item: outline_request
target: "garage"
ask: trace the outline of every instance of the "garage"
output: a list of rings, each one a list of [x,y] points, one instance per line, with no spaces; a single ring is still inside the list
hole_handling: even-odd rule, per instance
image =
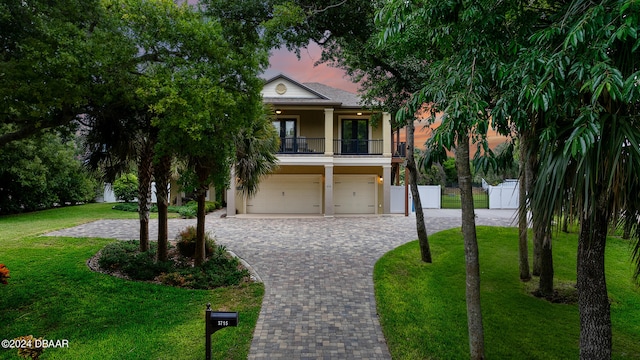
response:
[[[335,214],[376,214],[377,193],[376,180],[376,175],[334,175],[334,198]]]
[[[252,198],[247,199],[247,214],[322,214],[322,175],[288,175],[280,174],[270,176],[261,181],[258,193]]]

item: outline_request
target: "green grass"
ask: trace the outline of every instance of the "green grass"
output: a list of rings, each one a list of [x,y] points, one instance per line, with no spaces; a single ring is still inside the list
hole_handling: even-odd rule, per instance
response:
[[[72,238],[40,237],[42,233],[103,218],[136,218],[138,214],[111,210],[111,204],[90,204],[19,215],[0,217],[0,263],[6,264],[10,271],[9,285],[0,285],[0,340],[29,335],[51,339],[67,339],[70,347],[62,349],[47,349],[40,359],[204,359],[204,312],[209,301],[215,310],[238,311],[240,320],[237,328],[223,329],[212,336],[213,359],[246,359],[264,291],[262,283],[212,290],[191,290],[140,282],[132,282],[90,271],[85,261],[112,240],[93,238]],[[16,350],[0,349],[0,359],[18,359]]]
[[[433,255],[433,264],[421,263],[417,241],[401,246],[382,257],[375,266],[374,279],[380,321],[392,355],[393,359],[465,359],[469,357],[465,296],[465,274],[463,238],[458,228],[431,235],[429,239]],[[530,296],[526,290],[530,285],[520,282],[518,277],[517,228],[478,227],[481,277],[481,296],[485,337],[486,358],[493,359],[577,359],[579,352],[579,314],[577,305],[555,304]],[[640,290],[632,281],[632,267],[630,259],[629,242],[616,238],[609,238],[606,261],[608,289],[612,303],[611,307],[614,359],[640,359]],[[553,247],[556,284],[575,284],[577,234],[555,234]]]
[[[459,194],[446,194],[441,196],[441,209],[461,209],[461,199]],[[485,208],[489,207],[488,199],[488,195],[484,194],[473,194],[474,202],[474,208],[478,209]]]

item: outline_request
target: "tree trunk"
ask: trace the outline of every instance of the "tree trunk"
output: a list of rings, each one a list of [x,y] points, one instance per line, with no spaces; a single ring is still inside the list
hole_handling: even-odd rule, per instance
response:
[[[484,337],[481,308],[480,295],[480,284],[479,253],[476,235],[475,217],[472,188],[469,149],[469,138],[466,133],[464,136],[459,135],[456,153],[456,163],[458,174],[458,179],[461,196],[462,212],[462,229],[465,246],[466,276],[466,297],[470,354],[471,359],[484,359]]]
[[[609,301],[605,276],[605,249],[609,218],[606,209],[606,195],[601,194],[596,205],[595,213],[590,215],[583,215],[581,225],[578,248],[577,269],[577,280],[578,300],[580,316],[580,359],[605,360],[611,358],[612,344],[612,337]]]
[[[144,140],[139,146],[138,167],[138,208],[140,227],[140,234],[139,238],[140,242],[140,251],[144,252],[149,250],[149,215],[151,203],[151,186],[153,171],[152,172],[153,160],[153,146]]]
[[[554,274],[552,254],[552,239],[550,230],[547,228],[543,238],[543,242],[541,247],[540,262],[540,275],[539,288],[538,290],[541,296],[548,297],[553,294],[553,282]]]
[[[203,264],[205,260],[205,237],[206,201],[206,192],[208,189],[208,185],[207,181],[209,172],[207,168],[202,166],[196,165],[195,170],[198,181],[198,187],[196,191],[197,203],[197,214],[196,237],[196,247],[194,257],[194,262],[195,266],[199,266]]]
[[[155,165],[154,170],[156,182],[156,187],[158,214],[158,237],[157,241],[158,245],[157,257],[157,261],[167,261],[168,257],[168,215],[169,193],[168,189],[170,177],[171,163],[171,157],[167,156],[162,156]]]
[[[414,153],[414,137],[415,127],[413,121],[409,121],[407,125],[407,164],[406,166],[409,171],[409,175],[410,179],[404,179],[409,182],[411,189],[413,202],[416,214],[416,224],[417,232],[421,254],[421,261],[428,263],[432,263],[432,259],[424,217],[424,213],[422,207],[417,182],[417,175],[418,173]]]
[[[521,135],[520,142],[520,165],[519,188],[519,211],[518,215],[519,237],[519,266],[520,280],[525,282],[530,280],[531,276],[528,258],[528,227],[527,210],[526,167],[527,142],[525,137]]]
[[[197,193],[197,216],[196,239],[196,248],[194,258],[194,262],[195,266],[199,266],[203,264],[205,260],[205,223],[206,213],[205,209],[206,193],[207,187],[198,190]]]

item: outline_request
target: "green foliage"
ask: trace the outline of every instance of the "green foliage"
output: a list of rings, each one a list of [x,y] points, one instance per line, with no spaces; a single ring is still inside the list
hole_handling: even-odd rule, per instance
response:
[[[374,265],[374,280],[376,302],[381,325],[393,359],[469,359],[467,331],[459,331],[466,327],[464,243],[459,229],[451,229],[429,236],[434,256],[433,265],[420,262],[419,249],[417,241],[406,244],[387,253]],[[516,228],[478,227],[478,239],[480,255],[484,325],[487,357],[499,359],[565,359],[578,357],[579,319],[577,303],[552,303],[531,295],[536,285],[520,283],[517,275],[518,263],[517,246],[513,245],[518,236]],[[640,289],[632,285],[628,241],[609,237],[606,261],[609,296],[612,301],[613,359],[623,359],[640,352],[640,344],[636,340],[639,329],[640,315],[637,310]],[[567,283],[575,291],[577,234],[554,233],[554,268],[556,272],[556,289]]]
[[[113,190],[115,195],[118,200],[122,200],[127,203],[133,201],[136,197],[138,193],[138,179],[136,175],[132,173],[128,173],[121,176],[112,183]]]
[[[156,244],[152,243],[148,252],[139,252],[139,241],[121,241],[108,245],[102,250],[101,255],[98,261],[101,268],[110,271],[119,271],[135,280],[151,280],[161,273],[166,272],[170,269],[171,263],[158,263],[154,260],[157,248]]]
[[[16,141],[9,144],[0,149],[0,214],[14,213],[41,209],[68,204],[93,201],[97,192],[97,182],[82,165],[75,155],[76,151],[74,143],[70,141],[65,141],[59,136],[52,134],[46,134],[21,141]]]
[[[184,230],[181,234],[186,234],[177,245],[178,251],[186,258],[180,258],[175,261],[159,262],[155,261],[157,247],[155,243],[152,243],[148,252],[139,252],[139,241],[135,240],[129,241],[120,241],[108,245],[103,248],[98,262],[101,268],[111,272],[119,272],[134,280],[148,281],[156,278],[164,284],[199,289],[209,289],[239,284],[249,276],[248,270],[239,267],[239,261],[229,256],[224,246],[216,246],[211,238],[207,243],[207,254],[208,258],[200,267],[193,267],[189,258],[193,256],[195,250],[191,245],[195,245],[194,241],[189,242],[188,238],[195,239],[195,231]]]
[[[451,184],[459,182],[458,181],[458,177],[457,170],[455,162],[455,158],[449,157],[442,165],[444,172],[446,176],[446,180],[447,184]]]
[[[137,203],[118,203],[114,205],[113,205],[112,209],[121,211],[134,212],[138,213],[138,207]]]
[[[179,288],[152,283],[128,281],[93,271],[87,267],[86,260],[114,240],[91,238],[68,238],[39,236],[43,233],[100,219],[136,219],[138,214],[111,210],[111,204],[93,203],[9,216],[0,216],[0,261],[11,269],[10,286],[0,285],[0,331],[7,340],[28,334],[49,339],[73,339],[83,339],[65,349],[47,349],[42,356],[47,358],[116,360],[124,357],[135,359],[165,359],[202,360],[206,345],[202,338],[193,334],[204,334],[203,315],[207,303],[211,303],[213,309],[229,309],[241,313],[241,321],[233,331],[221,331],[212,337],[213,359],[247,360],[264,292],[262,283],[248,283],[206,291]],[[18,359],[16,351],[2,350],[0,354],[1,359]]]
[[[189,258],[193,258],[195,253],[196,241],[196,227],[190,226],[180,232],[177,237],[177,242],[176,246],[180,254],[185,257]],[[215,243],[214,239],[210,235],[210,233],[205,233],[205,253],[207,257],[212,254],[214,249]]]

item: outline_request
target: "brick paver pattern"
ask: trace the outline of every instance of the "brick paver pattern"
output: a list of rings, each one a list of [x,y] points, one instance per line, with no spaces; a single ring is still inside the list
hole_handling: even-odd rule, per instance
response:
[[[374,264],[382,255],[394,248],[417,238],[415,217],[393,216],[358,217],[250,218],[221,218],[219,212],[207,216],[206,228],[214,234],[218,243],[224,245],[251,265],[265,283],[265,295],[252,342],[249,359],[391,359],[377,316],[372,277]],[[137,238],[139,223],[135,220],[103,220],[47,234],[51,236],[86,236],[125,239]],[[460,226],[460,210],[428,210],[425,217],[429,233]],[[507,226],[517,224],[513,211],[477,210],[477,224]],[[186,225],[195,224],[195,220],[171,219],[169,226],[171,239]],[[151,238],[157,237],[153,219],[150,226]]]

